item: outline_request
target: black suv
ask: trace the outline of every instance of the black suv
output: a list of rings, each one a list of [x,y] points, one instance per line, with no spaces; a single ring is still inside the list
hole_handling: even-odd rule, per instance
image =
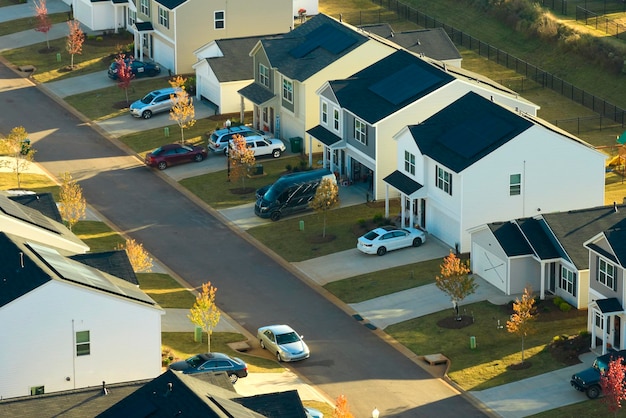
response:
[[[621,350],[608,353],[598,357],[594,361],[591,367],[573,375],[572,376],[570,383],[574,388],[582,392],[585,392],[588,398],[593,399],[597,398],[601,393],[600,381],[601,377],[601,373],[608,369],[609,362],[617,358],[622,358],[622,364],[626,364],[626,350]]]

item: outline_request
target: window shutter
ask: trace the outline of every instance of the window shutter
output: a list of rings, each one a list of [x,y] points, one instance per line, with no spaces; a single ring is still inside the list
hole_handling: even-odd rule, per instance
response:
[[[453,181],[452,183],[453,178],[452,174],[450,171],[449,178],[449,193],[452,197],[452,187]]]
[[[573,273],[573,286],[572,293],[575,298],[577,295],[577,274],[575,273]]]
[[[600,268],[599,261],[599,256],[596,256],[595,259],[596,264],[595,275],[595,279],[598,283],[599,282]]]

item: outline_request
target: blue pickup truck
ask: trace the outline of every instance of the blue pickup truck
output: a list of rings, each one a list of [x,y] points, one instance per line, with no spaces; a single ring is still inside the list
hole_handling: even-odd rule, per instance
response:
[[[585,392],[588,398],[593,399],[597,398],[601,393],[600,379],[603,372],[608,369],[608,366],[611,360],[618,358],[622,358],[622,364],[626,364],[626,350],[622,350],[618,351],[613,351],[598,357],[594,361],[591,367],[573,375],[569,383],[576,389],[582,392]]]

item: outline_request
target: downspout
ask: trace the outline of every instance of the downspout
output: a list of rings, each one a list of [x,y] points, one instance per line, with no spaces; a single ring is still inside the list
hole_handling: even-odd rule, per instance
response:
[[[72,372],[73,388],[76,389],[76,355],[75,357],[74,352],[76,345],[76,339],[75,326],[74,319],[72,319],[72,339],[73,343],[72,350]]]

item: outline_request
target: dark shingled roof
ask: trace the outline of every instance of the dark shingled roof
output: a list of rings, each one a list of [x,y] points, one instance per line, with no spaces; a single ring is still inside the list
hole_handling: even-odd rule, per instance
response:
[[[345,79],[330,81],[329,83],[341,107],[349,111],[370,124],[375,123],[447,84],[456,79],[452,76],[408,52],[399,50]]]
[[[423,187],[424,186],[410,178],[401,172],[396,170],[384,178],[383,177],[383,181],[394,187],[396,189],[409,196]]]
[[[605,232],[605,236],[608,242],[616,256],[619,262],[622,267],[626,267],[626,229],[612,229]]]
[[[225,82],[246,80],[250,80],[254,79],[254,69],[253,60],[249,53],[262,37],[260,36],[226,39],[221,39],[215,41],[223,55],[224,56],[205,58],[219,82]]]
[[[136,22],[135,25],[136,29],[140,32],[145,31],[150,31],[154,30],[153,26],[151,22]]]
[[[510,257],[526,255],[532,255],[533,251],[524,237],[516,224],[511,222],[497,222],[488,224],[488,227],[506,254]]]
[[[53,197],[52,193],[41,193],[39,194],[17,195],[13,196],[9,195],[8,198],[11,200],[38,211],[42,213],[43,215],[60,223],[63,221]]]
[[[531,122],[520,116],[472,92],[465,95],[423,122],[418,125],[410,125],[409,129],[421,153],[426,155],[457,173],[461,172],[465,169],[500,147],[532,126]]]
[[[394,32],[389,24],[385,23],[359,26],[361,29],[373,33],[394,43],[416,54],[423,54],[428,57],[433,59],[442,61],[451,60],[457,60],[462,58],[460,53],[443,28],[434,28],[417,30],[400,32]]]
[[[306,416],[301,399],[298,394],[297,390],[285,391],[285,392],[265,394],[240,398],[234,400],[247,408],[257,412],[268,418],[306,418]]]
[[[74,255],[69,257],[70,258],[105,272],[134,284],[139,285],[136,275],[125,250],[115,250],[106,252],[90,253]]]
[[[617,212],[612,205],[603,206],[578,210],[545,214],[541,215],[549,228],[565,250],[570,259],[579,270],[588,270],[588,262],[589,252],[582,244],[603,231],[626,229],[626,205],[617,205]],[[623,252],[617,255],[619,260],[624,260],[625,256],[623,244],[613,248]]]
[[[562,252],[553,236],[547,229],[543,220],[539,220],[534,218],[526,218],[517,220],[517,223],[529,244],[537,256],[542,260],[561,258],[568,259],[567,255]]]
[[[599,299],[595,301],[598,307],[602,313],[623,312],[623,309],[618,299],[616,298],[608,298],[606,299]]]
[[[186,2],[188,0],[155,0],[157,3],[161,5],[170,10],[172,10],[177,7]]]
[[[260,106],[275,97],[275,96],[271,91],[257,83],[251,83],[251,84],[239,90],[238,93],[249,100],[255,104]]]
[[[336,143],[342,141],[342,138],[326,129],[326,128],[320,125],[318,125],[310,129],[306,132],[316,139],[323,143],[327,146],[331,146]]]
[[[293,30],[281,36],[263,38],[261,43],[272,68],[276,68],[281,74],[293,80],[304,81],[337,60],[366,42],[368,38],[332,18],[320,13]]]

